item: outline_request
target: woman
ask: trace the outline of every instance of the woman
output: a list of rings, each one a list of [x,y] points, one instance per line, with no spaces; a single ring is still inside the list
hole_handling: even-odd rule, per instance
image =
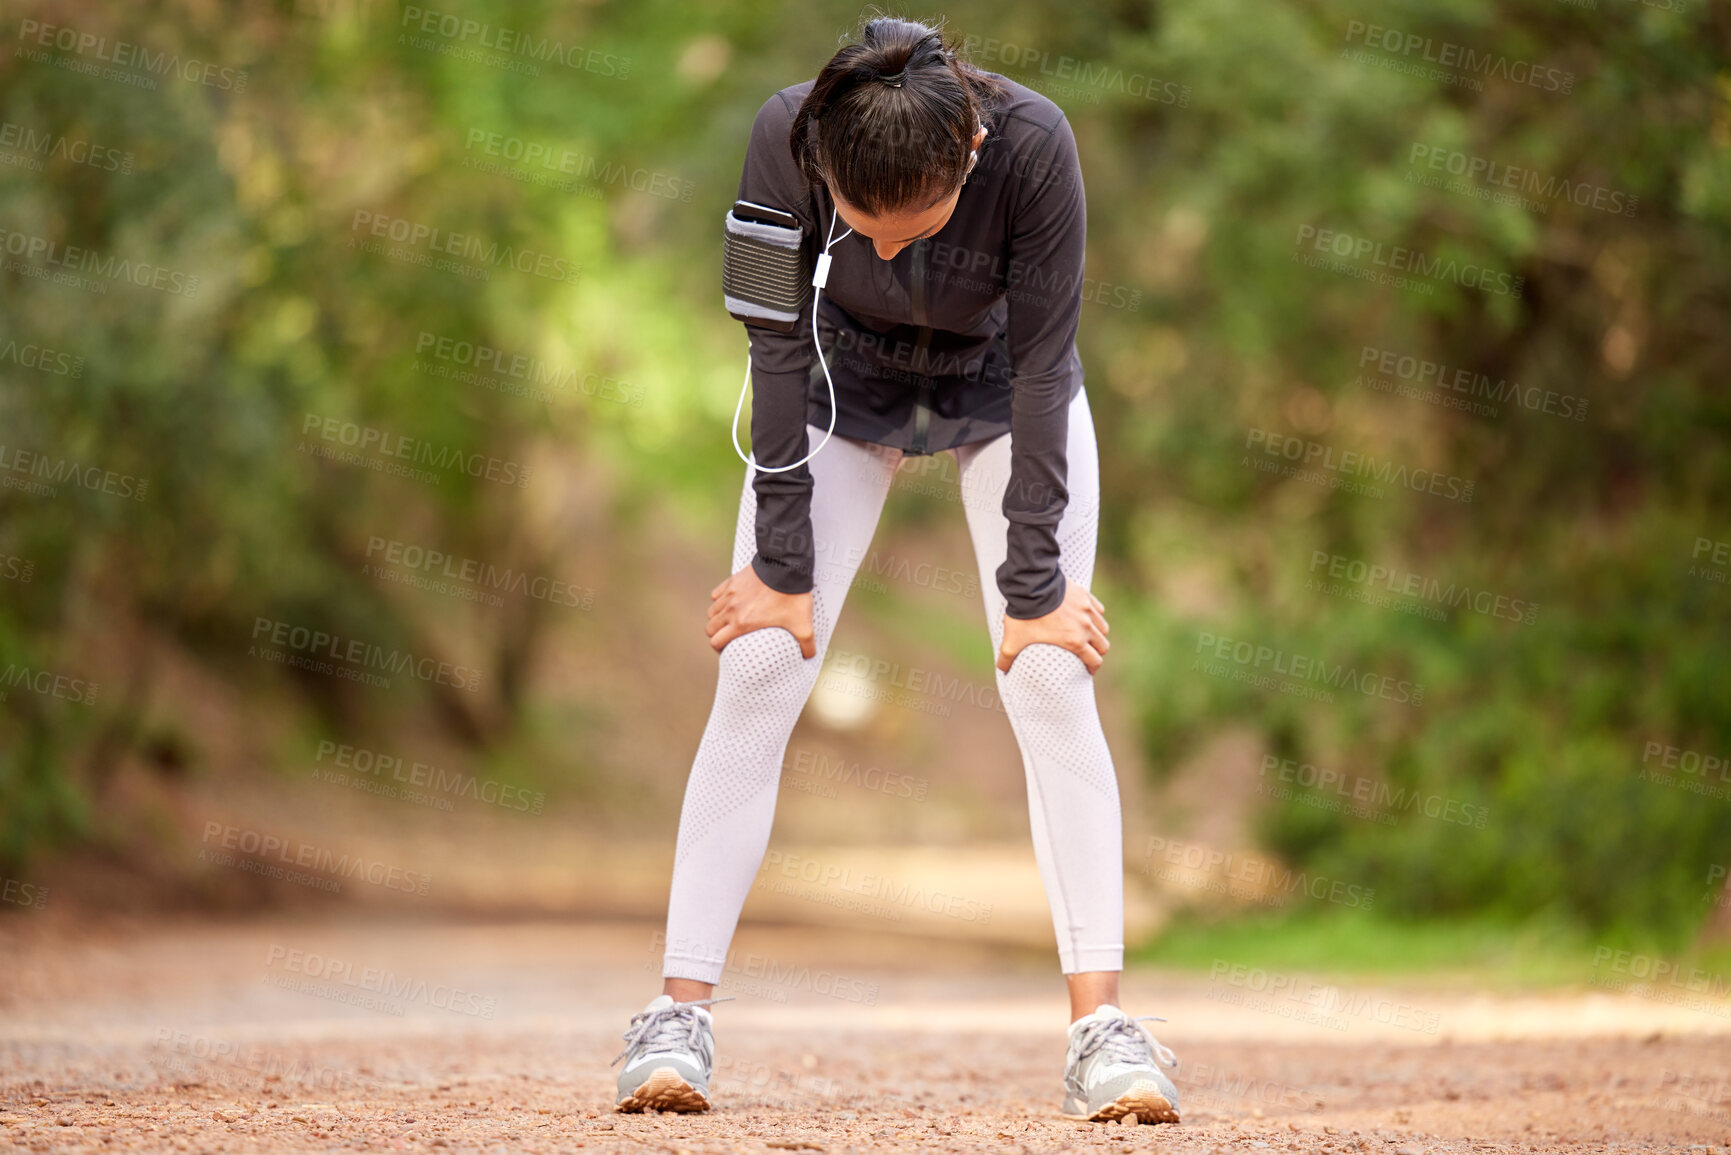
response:
[[[839,611],[903,455],[951,452],[957,463],[997,660],[997,685],[1023,756],[1036,858],[1051,908],[1071,1004],[1065,1113],[1098,1120],[1178,1121],[1177,1093],[1155,1060],[1177,1061],[1116,1005],[1123,950],[1121,819],[1114,769],[1098,718],[1091,679],[1109,648],[1102,604],[1089,593],[1098,525],[1098,470],[1093,429],[1075,343],[1083,279],[1085,200],[1073,135],[1060,109],[1028,88],[962,63],[937,30],[909,20],[878,18],[810,80],[775,93],[757,113],[740,182],[740,200],[798,219],[804,272],[831,256],[815,312],[825,361],[817,360],[809,299],[791,330],[749,325],[753,453],[742,494],[731,577],[712,590],[707,632],[721,659],[717,693],[686,789],[672,879],[662,993],[633,1019],[618,1085],[618,1109],[706,1110],[713,1054],[711,1004],[741,908],[766,851],[785,744],[816,679]]]

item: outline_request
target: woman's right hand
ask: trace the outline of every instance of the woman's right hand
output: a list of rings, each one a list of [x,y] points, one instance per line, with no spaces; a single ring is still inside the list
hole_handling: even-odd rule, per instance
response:
[[[749,563],[711,591],[706,630],[712,648],[719,652],[734,638],[759,629],[774,627],[786,629],[799,644],[804,658],[816,657],[812,593],[786,594],[767,587]]]

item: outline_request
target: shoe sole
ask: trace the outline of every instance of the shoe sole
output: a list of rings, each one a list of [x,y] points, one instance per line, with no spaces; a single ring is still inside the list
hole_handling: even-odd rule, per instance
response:
[[[652,1108],[660,1111],[701,1112],[709,1110],[711,1105],[704,1092],[692,1086],[672,1067],[655,1068],[644,1082],[616,1104],[616,1112],[640,1112]]]
[[[1066,1117],[1085,1121],[1113,1123],[1134,1112],[1142,1124],[1172,1123],[1177,1125],[1181,1120],[1179,1112],[1161,1092],[1156,1084],[1150,1081],[1139,1081],[1112,1101],[1087,1114],[1065,1112]]]

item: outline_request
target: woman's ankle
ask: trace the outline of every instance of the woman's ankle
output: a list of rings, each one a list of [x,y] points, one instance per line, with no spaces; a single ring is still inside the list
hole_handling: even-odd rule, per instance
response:
[[[1118,1005],[1120,971],[1097,971],[1065,975],[1071,1006],[1071,1023],[1094,1012],[1100,1004]]]
[[[673,998],[674,1002],[689,1002],[706,1000],[713,996],[714,984],[683,978],[664,978],[663,993]]]

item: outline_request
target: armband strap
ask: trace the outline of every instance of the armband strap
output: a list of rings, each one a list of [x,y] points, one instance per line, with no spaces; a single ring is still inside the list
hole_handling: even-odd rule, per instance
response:
[[[787,332],[794,330],[811,288],[811,275],[802,259],[803,229],[739,219],[731,210],[726,214],[723,244],[722,277],[725,306],[730,315],[746,324]]]

